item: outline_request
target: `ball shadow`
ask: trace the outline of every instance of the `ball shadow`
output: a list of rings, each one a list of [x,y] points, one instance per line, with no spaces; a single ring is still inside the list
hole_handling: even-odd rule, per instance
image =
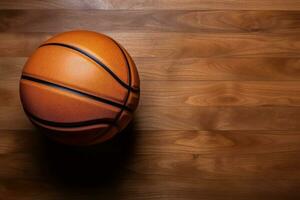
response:
[[[41,140],[41,148],[39,152],[39,164],[43,174],[47,176],[51,179],[62,184],[67,184],[68,186],[89,187],[102,185],[115,184],[126,171],[126,163],[129,162],[134,150],[135,136],[136,130],[135,132],[133,122],[127,128],[111,140],[104,143],[86,147],[81,147],[67,146],[56,143],[44,137]]]

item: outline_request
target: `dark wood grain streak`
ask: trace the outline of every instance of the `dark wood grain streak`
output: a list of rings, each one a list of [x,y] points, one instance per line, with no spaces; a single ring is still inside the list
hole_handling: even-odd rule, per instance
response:
[[[299,32],[300,12],[296,11],[293,12],[289,11],[117,11],[83,10],[51,10],[47,11],[43,10],[0,10],[0,32],[60,32],[75,29],[87,29],[101,32],[108,31],[145,32],[190,32],[213,33],[257,33],[290,34]],[[93,20],[97,17],[97,21]]]

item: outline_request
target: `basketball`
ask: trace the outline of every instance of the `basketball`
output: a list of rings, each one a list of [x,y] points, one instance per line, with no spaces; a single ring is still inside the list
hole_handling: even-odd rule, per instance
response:
[[[27,61],[23,69],[20,81],[20,96],[24,111],[32,123],[42,130],[47,136],[56,141],[61,143],[73,145],[90,145],[103,142],[112,138],[126,127],[133,118],[133,113],[136,109],[139,101],[140,87],[139,76],[134,61],[124,47],[110,37],[99,33],[88,31],[72,31],[59,34],[49,39],[39,46]]]

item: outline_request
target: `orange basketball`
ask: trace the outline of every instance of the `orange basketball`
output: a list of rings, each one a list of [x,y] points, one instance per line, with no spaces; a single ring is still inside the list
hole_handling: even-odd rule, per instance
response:
[[[28,60],[24,67],[20,82],[20,95],[24,110],[27,115],[33,124],[43,129],[49,137],[61,143],[77,145],[88,145],[102,142],[108,140],[126,127],[133,117],[133,113],[137,107],[139,99],[139,76],[135,64],[127,51],[119,44],[109,37],[99,33],[87,31],[72,31],[59,34],[51,38],[42,44],[33,54]]]

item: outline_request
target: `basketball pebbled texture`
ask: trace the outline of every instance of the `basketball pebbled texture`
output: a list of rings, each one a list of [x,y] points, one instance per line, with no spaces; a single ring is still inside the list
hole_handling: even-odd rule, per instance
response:
[[[134,62],[126,50],[119,44],[109,37],[99,33],[87,31],[72,31],[59,34],[51,38],[41,45],[28,60],[24,66],[20,82],[20,95],[22,104],[25,112],[33,124],[44,130],[47,135],[54,140],[65,144],[78,145],[89,145],[103,142],[110,139],[125,128],[131,120],[139,102],[139,89],[140,85],[139,76]]]

